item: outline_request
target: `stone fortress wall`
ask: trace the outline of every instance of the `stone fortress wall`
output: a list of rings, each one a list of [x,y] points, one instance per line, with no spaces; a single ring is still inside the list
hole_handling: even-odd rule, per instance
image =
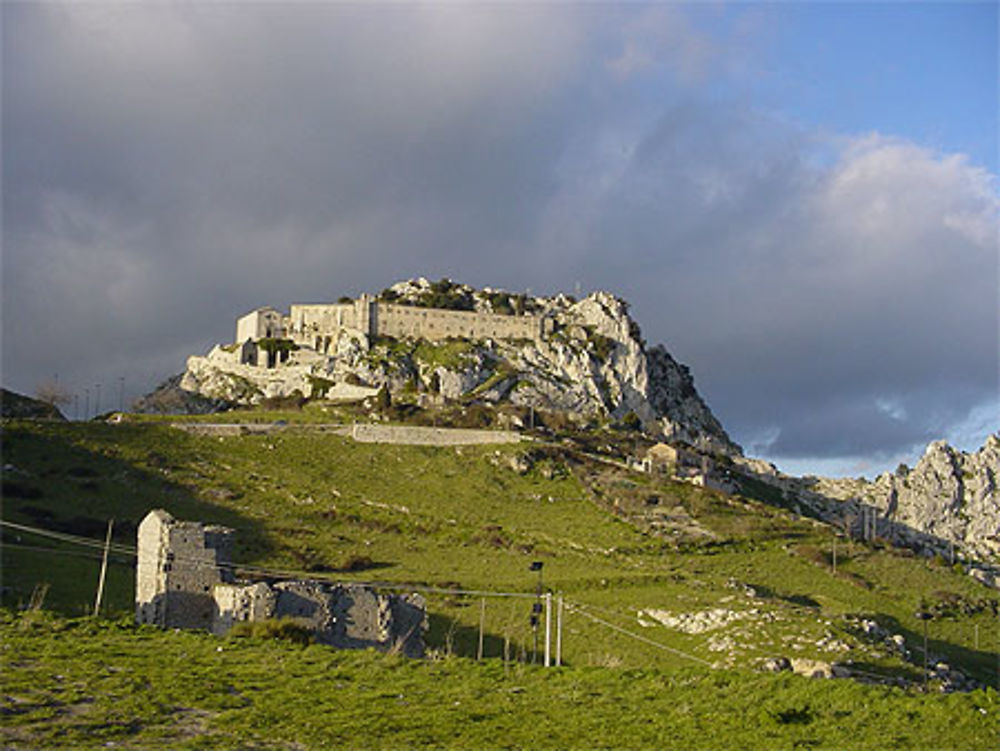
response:
[[[289,315],[283,315],[271,307],[260,308],[237,320],[236,343],[240,344],[265,338],[288,338],[298,344],[326,354],[342,330],[351,330],[372,338],[379,336],[423,338],[431,341],[462,337],[472,339],[520,339],[539,340],[547,333],[548,319],[530,314],[510,315],[419,307],[379,301],[367,294],[363,294],[353,302],[329,304],[291,304]]]

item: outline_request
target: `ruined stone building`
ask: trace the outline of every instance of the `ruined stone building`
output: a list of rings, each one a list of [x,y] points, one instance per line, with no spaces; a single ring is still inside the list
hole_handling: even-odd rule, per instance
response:
[[[424,655],[423,635],[426,624],[425,602],[419,595],[386,595],[360,584],[338,584],[307,580],[259,581],[237,581],[228,557],[234,532],[228,528],[176,520],[163,509],[151,510],[139,525],[136,588],[136,622],[170,628],[203,629],[223,636],[235,623],[287,617],[311,630],[318,642],[340,648],[396,649],[412,658]]]

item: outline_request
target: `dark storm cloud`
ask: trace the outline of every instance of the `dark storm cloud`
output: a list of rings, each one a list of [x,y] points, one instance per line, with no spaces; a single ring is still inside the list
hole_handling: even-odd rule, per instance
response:
[[[231,338],[234,317],[258,305],[335,299],[420,274],[545,293],[606,288],[629,299],[646,335],[692,366],[699,386],[733,436],[774,456],[836,456],[898,451],[938,434],[996,395],[996,179],[959,158],[879,135],[832,140],[791,125],[734,97],[703,94],[704,84],[749,56],[741,27],[721,42],[697,31],[673,5],[636,12],[610,8],[302,5],[101,5],[4,5],[3,139],[4,161],[4,383],[25,392],[56,371],[78,388],[124,376],[143,387],[183,368],[184,357]]]

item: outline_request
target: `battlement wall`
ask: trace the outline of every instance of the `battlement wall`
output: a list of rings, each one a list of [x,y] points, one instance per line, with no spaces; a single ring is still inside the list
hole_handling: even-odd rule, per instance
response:
[[[376,303],[373,326],[378,335],[397,337],[420,337],[430,340],[462,337],[472,339],[538,339],[541,333],[540,318],[530,315],[505,315],[472,311],[463,311],[427,308],[388,303]]]
[[[419,307],[392,303],[379,302],[366,295],[361,295],[358,299],[349,303],[323,304],[291,304],[289,315],[284,317],[283,333],[298,343],[322,352],[328,351],[337,334],[344,329],[355,330],[372,337],[378,336],[422,338],[434,341],[450,338],[490,339],[539,339],[543,333],[543,319],[533,315],[513,315]]]

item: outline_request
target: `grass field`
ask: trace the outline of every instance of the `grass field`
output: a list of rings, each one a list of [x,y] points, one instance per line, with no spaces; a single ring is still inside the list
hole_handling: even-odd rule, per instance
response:
[[[112,556],[102,621],[79,617],[93,609],[101,550],[6,527],[3,531],[5,737],[22,746],[74,745],[85,727],[127,747],[154,747],[158,737],[176,746],[267,744],[270,737],[290,747],[405,745],[533,747],[663,747],[665,738],[678,747],[959,748],[996,748],[999,626],[988,601],[997,595],[951,567],[900,551],[839,540],[837,570],[832,569],[832,531],[779,508],[607,466],[559,444],[441,448],[358,444],[337,435],[293,430],[227,437],[192,435],[153,420],[118,424],[6,423],[3,430],[5,522],[100,540],[112,518],[118,546],[134,546],[136,525],[151,508],[165,508],[177,518],[225,524],[237,530],[237,563],[319,578],[386,583],[391,587],[531,594],[538,580],[528,564],[543,561],[543,585],[565,598],[564,669],[557,672],[499,660],[505,640],[513,657],[532,660],[531,598],[429,592],[431,661],[411,663],[397,658],[250,640],[219,641],[207,635],[163,633],[122,624],[132,607],[135,561],[122,551]],[[954,696],[921,693],[923,625],[914,615],[923,606],[943,602],[963,605],[928,623],[929,653],[989,688]],[[858,674],[914,684],[906,690],[758,672],[763,659],[780,656],[849,664]],[[679,615],[726,611],[729,621],[711,630],[687,632],[658,623],[647,611]],[[908,658],[862,628],[865,620],[905,639]],[[224,665],[220,679],[189,695],[170,695]],[[60,615],[19,613],[46,584],[44,607]],[[121,657],[117,671],[99,670],[101,650]],[[295,413],[247,413],[240,418],[272,422]],[[313,698],[324,708],[278,717]],[[474,662],[483,618],[486,661]],[[933,726],[935,743],[919,741]],[[436,701],[443,691],[456,706]]]
[[[4,721],[2,733],[9,747],[133,748],[347,748],[535,748],[996,749],[999,704],[996,691],[923,695],[847,681],[818,681],[797,676],[685,668],[672,670],[578,667],[557,669],[457,658],[421,662],[374,652],[341,652],[322,647],[249,639],[218,639],[202,633],[162,631],[120,622],[62,618],[31,613],[3,618]]]

